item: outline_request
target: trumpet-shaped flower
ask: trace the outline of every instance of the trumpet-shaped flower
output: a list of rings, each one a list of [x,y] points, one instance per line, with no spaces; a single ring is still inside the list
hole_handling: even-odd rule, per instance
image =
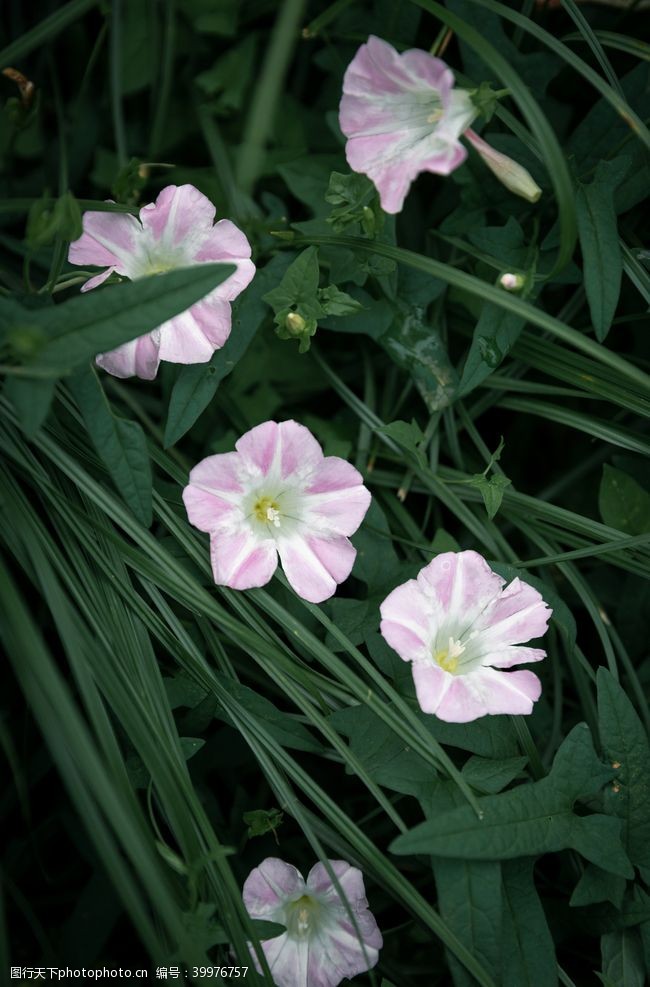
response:
[[[529,670],[508,671],[515,665],[539,661],[545,657],[545,651],[520,645],[545,633],[551,612],[538,591],[518,578],[508,584],[474,551],[442,553],[418,573],[418,577],[397,587],[381,604],[381,633],[403,660],[411,662],[417,696],[421,709],[449,722],[468,722],[488,714],[529,714],[541,692],[540,680]]]
[[[411,49],[400,54],[388,43],[371,35],[366,43],[361,45],[345,73],[339,115],[340,128],[347,139],[346,156],[351,168],[370,177],[378,190],[382,207],[388,213],[399,213],[412,182],[422,171],[448,175],[464,162],[468,154],[460,139],[461,135],[466,135],[496,176],[512,191],[533,201],[541,192],[526,171],[510,159],[492,149],[468,128],[479,113],[469,92],[455,87],[453,72],[443,61],[419,49]]]
[[[281,923],[286,927],[285,933],[261,943],[276,987],[336,987],[344,978],[351,978],[374,967],[383,943],[382,936],[373,915],[369,910],[361,871],[342,860],[331,860],[327,862],[337,881],[335,885],[324,863],[317,863],[310,871],[306,881],[296,868],[277,858],[268,858],[248,876],[243,889],[243,898],[246,909],[252,918]],[[260,966],[252,950],[258,971]]]
[[[236,265],[236,270],[215,289],[185,311],[150,332],[97,357],[96,362],[111,374],[121,378],[136,376],[147,380],[155,378],[160,360],[184,364],[205,363],[226,342],[231,330],[231,303],[251,281],[255,271],[247,238],[231,221],[224,219],[214,224],[215,208],[208,198],[191,185],[171,186],[162,189],[155,202],[141,207],[138,219],[132,215],[108,212],[90,211],[83,215],[83,235],[70,245],[69,260],[72,264],[106,267],[104,271],[88,280],[80,290],[85,291],[98,287],[114,272],[134,280],[174,269],[206,263],[222,262]]]
[[[372,499],[355,467],[338,457],[325,457],[319,444],[307,428],[291,420],[279,423],[268,421],[248,431],[235,444],[236,451],[207,457],[192,469],[183,497],[190,523],[210,534],[212,567],[216,584],[245,589],[265,585],[275,573],[279,555],[287,579],[297,594],[315,604],[329,598],[350,573],[357,553],[348,538],[360,525]]]

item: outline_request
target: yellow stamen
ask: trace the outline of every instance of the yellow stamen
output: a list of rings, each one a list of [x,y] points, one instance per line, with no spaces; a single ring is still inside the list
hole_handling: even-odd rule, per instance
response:
[[[257,520],[264,523],[271,524],[275,527],[280,527],[280,520],[281,514],[279,504],[271,497],[265,496],[258,499],[255,504],[253,509],[253,513]]]
[[[465,650],[465,648],[460,641],[456,641],[450,635],[447,648],[436,650],[433,654],[434,661],[445,671],[454,674],[458,666],[458,660]]]

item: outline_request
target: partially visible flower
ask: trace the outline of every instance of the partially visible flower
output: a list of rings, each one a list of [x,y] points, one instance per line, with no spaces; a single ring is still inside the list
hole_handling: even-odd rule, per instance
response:
[[[388,43],[371,35],[366,43],[361,45],[345,73],[339,113],[340,128],[347,138],[346,157],[351,168],[370,177],[377,188],[383,210],[392,214],[400,212],[412,182],[422,171],[448,175],[464,162],[468,153],[459,140],[463,134],[476,148],[495,175],[514,193],[535,201],[542,192],[525,169],[493,149],[469,129],[479,111],[469,91],[454,87],[454,74],[445,62],[420,49],[410,49],[400,54]]]
[[[374,967],[383,943],[382,936],[374,917],[369,910],[361,871],[343,860],[329,860],[328,864],[335,875],[344,897],[340,895],[324,864],[319,862],[310,871],[306,881],[295,867],[277,858],[267,858],[248,876],[243,889],[243,901],[251,918],[281,923],[286,927],[286,932],[261,944],[277,987],[336,987],[346,978],[351,978]],[[260,973],[261,968],[251,946],[251,954]]]
[[[134,376],[149,380],[155,377],[161,360],[181,364],[205,363],[226,342],[231,330],[231,303],[252,280],[255,270],[247,237],[229,220],[224,219],[214,224],[215,208],[208,198],[191,185],[171,186],[162,189],[155,202],[141,207],[139,219],[127,214],[93,211],[83,214],[83,235],[70,245],[69,260],[71,264],[100,266],[106,269],[86,282],[80,290],[85,291],[98,287],[114,272],[134,280],[174,269],[219,261],[236,265],[237,270],[200,301],[152,331],[97,357],[96,363],[119,378]]]
[[[508,272],[501,275],[499,279],[499,283],[506,291],[520,291],[523,287],[525,283],[525,277],[520,274],[512,273]]]
[[[348,538],[360,525],[372,500],[357,469],[340,457],[324,457],[322,448],[307,428],[293,421],[277,422],[269,421],[249,430],[235,444],[236,451],[208,457],[193,468],[182,495],[191,524],[211,535],[211,559],[215,582],[240,590],[265,585],[272,577],[280,558],[288,581],[299,596],[315,604],[332,596],[336,589],[349,575],[357,553]]]
[[[538,186],[528,171],[512,159],[493,148],[472,130],[468,127],[465,136],[497,179],[511,192],[533,203],[539,199],[543,190]]]
[[[518,664],[539,661],[545,657],[545,651],[519,644],[544,635],[551,612],[536,589],[516,577],[509,585],[474,551],[441,553],[419,573],[416,580],[410,580],[396,588],[381,604],[381,633],[403,660],[411,662],[418,701],[422,710],[449,722],[468,722],[488,714],[529,714],[541,693],[541,683],[535,674],[528,670],[504,671]]]
[[[367,42],[360,47],[345,73],[339,119],[342,131],[347,138],[346,157],[351,169],[369,176],[379,191],[382,208],[389,213],[400,212],[412,181],[424,170],[447,176],[465,160],[467,152],[458,139],[476,117],[477,111],[467,91],[454,88],[454,75],[444,62],[421,50],[413,49],[400,54],[388,43],[371,35]]]

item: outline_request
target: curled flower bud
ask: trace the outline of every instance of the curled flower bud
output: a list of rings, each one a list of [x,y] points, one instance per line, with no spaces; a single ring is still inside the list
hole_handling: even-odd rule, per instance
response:
[[[500,286],[508,291],[520,291],[523,287],[525,283],[525,278],[522,274],[509,273],[505,273],[500,276],[499,281]]]
[[[306,322],[304,318],[296,312],[289,312],[286,317],[285,322],[285,326],[290,335],[296,337],[300,337],[303,333],[306,326]]]
[[[531,202],[535,202],[540,198],[542,191],[528,171],[512,159],[493,148],[469,128],[465,132],[465,136],[498,180],[511,192]]]

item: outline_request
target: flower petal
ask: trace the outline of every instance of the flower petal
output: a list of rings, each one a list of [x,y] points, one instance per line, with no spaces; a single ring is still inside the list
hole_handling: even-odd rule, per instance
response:
[[[268,421],[252,428],[237,440],[235,447],[245,464],[257,471],[264,477],[268,474],[274,462],[279,439],[279,427],[276,422]]]
[[[497,652],[489,653],[482,655],[480,659],[480,664],[486,667],[503,668],[509,668],[516,665],[535,662],[543,660],[546,656],[546,652],[541,649],[509,645]]]
[[[278,907],[283,907],[287,899],[302,892],[305,886],[304,880],[298,869],[278,858],[268,857],[259,866],[252,870],[245,882],[242,893],[245,906],[251,918],[267,919],[271,913],[277,911]]]
[[[90,278],[81,286],[80,290],[82,293],[93,289],[99,286],[106,281],[115,270],[115,266],[111,266],[99,274]]]
[[[305,504],[309,524],[317,530],[350,536],[358,529],[370,505],[371,494],[363,484],[363,477],[351,464],[337,457],[325,457],[318,465],[312,474],[303,492],[308,499]]]
[[[251,255],[250,243],[244,233],[230,220],[224,219],[217,222],[204,236],[193,258],[194,263],[219,262],[235,263],[238,269],[215,290],[226,300],[232,300],[249,284],[255,273],[256,268],[250,259]]]
[[[262,946],[276,987],[335,987],[335,985],[311,980],[308,972],[309,964],[310,943],[306,940],[296,940],[285,934],[279,937],[263,942]],[[256,963],[259,972],[261,967]]]
[[[528,714],[541,693],[541,684],[534,674],[526,670],[511,672],[503,672],[490,668],[480,668],[467,675],[451,675],[434,664],[414,663],[413,674],[418,700],[424,711],[434,713],[442,720],[449,722],[469,722],[488,714]]]
[[[285,574],[290,584],[298,595],[312,603],[320,603],[332,596],[336,590],[338,583],[344,581],[351,571],[357,551],[345,537],[326,539],[311,537],[302,538],[298,535],[290,538],[279,538],[278,543],[278,550]]]
[[[252,532],[243,527],[232,532],[218,531],[211,533],[210,546],[211,560],[214,579],[217,585],[224,585],[240,590],[264,586],[270,581],[277,567],[277,551],[275,541],[271,538],[260,539],[254,536]]]
[[[134,376],[147,380],[153,380],[156,376],[160,360],[159,348],[160,344],[158,330],[154,330],[134,340],[124,344],[109,352],[100,354],[96,358],[96,364],[114,376],[122,379]]]
[[[527,641],[542,636],[546,631],[552,611],[546,604],[541,595],[534,587],[516,578],[504,588],[492,607],[487,608],[478,618],[473,625],[480,635],[481,647],[482,652],[495,651],[500,647]]]
[[[454,76],[444,62],[421,50],[410,50],[400,54],[384,41],[371,36],[366,44],[361,46],[345,73],[340,111],[340,126],[347,139],[346,156],[351,169],[368,175],[377,187],[384,210],[390,213],[399,212],[412,181],[422,170],[447,175],[462,163],[467,155],[458,138],[477,115],[468,93],[453,89]]]
[[[298,473],[302,473],[322,464],[323,460],[323,453],[320,445],[309,430],[304,426],[292,420],[281,422],[279,426],[280,450],[280,474],[283,479],[287,479]]]
[[[446,619],[466,628],[473,627],[476,620],[485,609],[499,594],[504,582],[477,552],[469,550],[457,553],[449,552],[438,555],[418,574],[417,581],[420,588],[429,601],[429,605],[439,621]]]
[[[204,314],[199,316],[198,306],[195,305],[164,323],[160,328],[160,358],[168,362],[188,365],[208,362],[217,348],[208,338],[207,334],[210,330],[210,323]]]
[[[424,660],[429,657],[432,637],[428,613],[427,601],[416,580],[409,580],[390,593],[380,606],[381,619],[380,630],[384,638],[403,660],[408,661]]]
[[[350,905],[354,906],[358,901],[367,905],[362,871],[343,860],[328,860],[329,868],[334,874]],[[319,861],[311,869],[307,877],[306,884],[309,891],[330,901],[340,903],[340,894],[330,875],[330,873],[323,862]]]
[[[143,229],[159,250],[176,252],[180,248],[189,260],[199,250],[207,232],[212,228],[216,210],[212,202],[192,185],[187,184],[180,186],[171,185],[164,188],[159,194],[155,202],[143,206],[139,214]]]
[[[142,231],[140,224],[135,217],[127,214],[100,211],[86,211],[82,218],[83,232],[81,237],[70,244],[68,259],[70,263],[84,266],[88,265],[104,267],[112,267],[121,274],[128,276],[133,268],[132,259],[137,250],[138,238]]]

